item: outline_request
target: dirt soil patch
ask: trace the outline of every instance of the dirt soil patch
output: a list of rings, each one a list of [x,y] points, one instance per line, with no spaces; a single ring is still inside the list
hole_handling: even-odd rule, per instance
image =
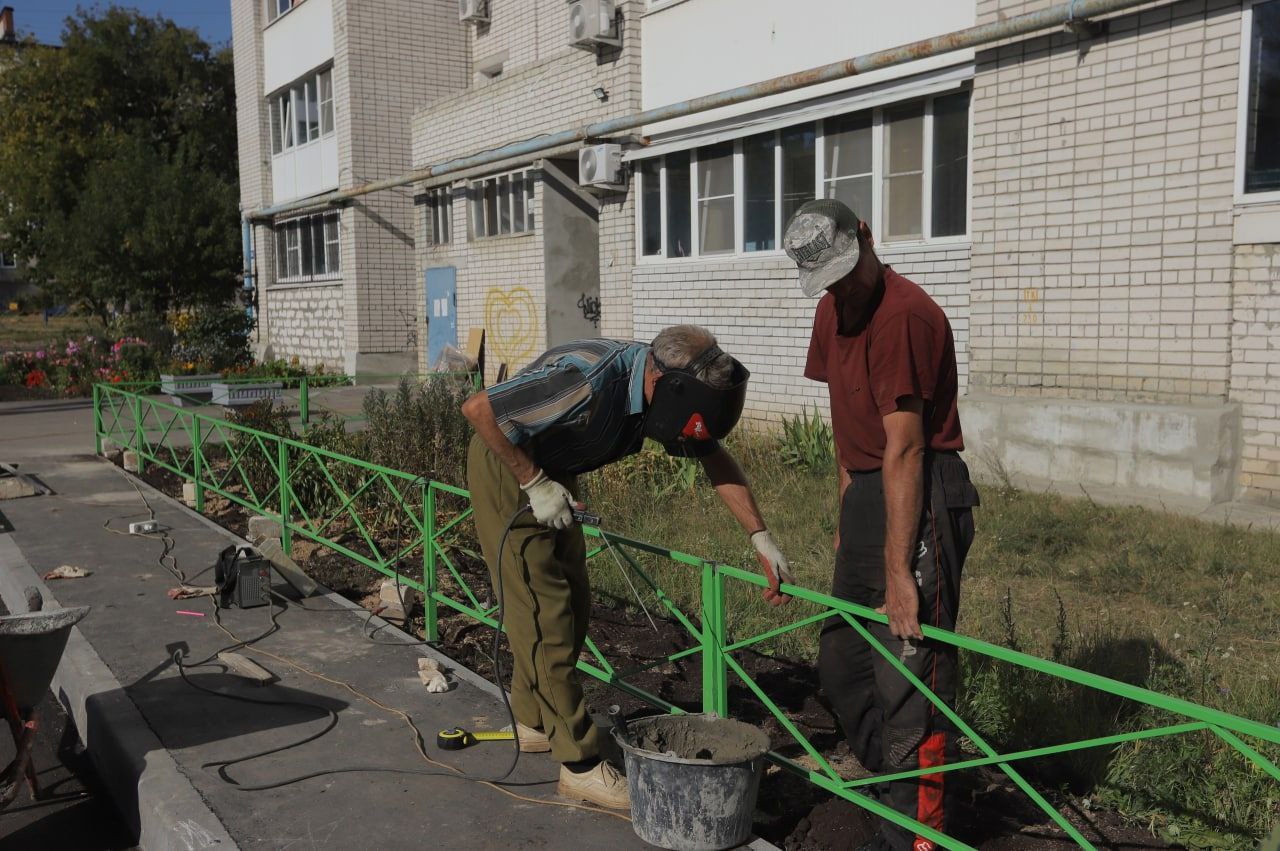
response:
[[[591,637],[629,683],[687,711],[701,711],[701,662],[696,654],[671,663],[660,660],[695,643],[678,621],[655,617],[657,629],[638,611],[608,606],[597,597],[593,603]],[[835,797],[777,765],[769,765],[761,784],[756,815],[756,833],[788,851],[854,848],[874,835],[880,820],[856,805]],[[978,769],[953,774],[962,808],[954,836],[983,851],[1053,851],[1078,847],[998,770]],[[821,696],[813,662],[766,655],[747,649],[734,657],[846,780],[868,775],[847,748],[830,708]],[[321,545],[295,545],[294,558],[313,579],[371,610],[377,606],[382,575]],[[1124,822],[1114,813],[1087,809],[1073,796],[1044,793],[1084,836],[1102,849],[1145,849],[1173,847]],[[492,680],[492,630],[467,616],[440,607],[440,649],[459,662]],[[763,729],[780,754],[815,769],[816,764],[745,685],[731,680],[730,699],[735,718]],[[655,714],[656,709],[642,698],[584,677],[590,712],[601,717],[616,705],[628,719]],[[476,556],[455,550],[450,557],[484,608],[491,605],[488,570]],[[206,498],[206,515],[243,538],[248,534],[248,512],[231,501],[211,495]],[[180,501],[182,478],[151,465],[142,476],[150,485]],[[452,576],[442,569],[439,576],[440,589],[455,599],[467,600]],[[420,610],[411,616],[406,628],[420,638],[424,633]],[[510,671],[510,656],[501,653],[503,671]],[[594,656],[584,650],[583,661],[599,665]]]

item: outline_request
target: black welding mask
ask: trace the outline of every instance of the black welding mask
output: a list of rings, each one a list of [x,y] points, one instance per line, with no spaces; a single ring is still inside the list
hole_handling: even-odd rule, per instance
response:
[[[684,367],[677,368],[664,365],[654,353],[654,364],[662,373],[656,382],[644,423],[644,434],[669,448],[698,442],[719,440],[728,435],[740,418],[744,404],[749,372],[740,362],[732,358],[732,374],[729,385],[723,389],[717,389],[696,377],[699,372],[723,353],[715,344]]]

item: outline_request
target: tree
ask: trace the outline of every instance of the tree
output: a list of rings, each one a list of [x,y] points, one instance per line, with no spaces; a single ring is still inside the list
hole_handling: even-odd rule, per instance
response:
[[[224,301],[232,295],[240,265],[234,84],[230,49],[214,51],[193,32],[167,20],[113,7],[104,11],[84,12],[66,20],[61,49],[30,44],[7,52],[0,69],[0,233],[6,234],[6,247],[33,263],[30,274],[51,302],[82,303],[105,318],[110,305],[154,310]]]

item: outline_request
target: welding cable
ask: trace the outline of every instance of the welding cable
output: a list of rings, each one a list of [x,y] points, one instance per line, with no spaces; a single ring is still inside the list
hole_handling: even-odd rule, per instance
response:
[[[372,773],[378,772],[453,777],[478,783],[513,799],[532,804],[572,809],[613,817],[628,822],[632,821],[626,813],[574,802],[540,799],[520,794],[507,787],[544,785],[540,782],[515,783],[510,781],[499,784],[470,777],[451,765],[437,761],[428,754],[422,733],[408,713],[383,703],[347,682],[329,677],[312,670],[286,657],[253,645],[247,649],[280,662],[308,676],[344,689],[368,703],[386,712],[398,716],[411,731],[416,749],[423,760],[448,772],[437,773],[423,769],[403,769],[378,766],[343,768],[316,772],[267,785],[251,786],[237,785],[228,780],[229,785],[240,791],[256,791],[288,785],[328,774],[361,772]],[[214,623],[231,638],[239,640],[237,636],[219,622]],[[235,700],[240,696],[214,692],[217,696]]]
[[[474,777],[450,765],[437,761],[428,754],[422,733],[408,713],[385,704],[359,690],[348,682],[331,678],[303,666],[286,657],[258,647],[256,643],[281,630],[275,605],[269,604],[270,627],[257,636],[243,640],[221,623],[221,608],[216,597],[210,597],[214,625],[234,641],[197,662],[185,662],[181,651],[174,651],[173,660],[183,682],[194,689],[222,699],[260,705],[297,706],[326,713],[331,721],[320,731],[287,745],[227,760],[208,763],[201,767],[216,768],[220,779],[238,791],[262,791],[279,788],[323,776],[350,773],[386,773],[454,778],[483,785],[509,797],[526,803],[572,809],[609,816],[628,822],[631,818],[623,813],[581,803],[540,799],[520,794],[507,787],[539,786],[551,781],[509,781],[520,757],[518,735],[514,738],[515,752],[511,766],[498,780]],[[232,766],[308,744],[329,733],[339,721],[337,713],[327,707],[302,701],[270,701],[214,691],[192,681],[186,674],[187,669],[214,664],[219,654],[244,648],[274,659],[316,679],[344,688],[361,699],[389,713],[399,716],[411,731],[416,749],[425,762],[438,768],[434,770],[380,766],[353,766],[322,770],[265,784],[246,785],[235,780],[227,770]],[[506,690],[502,688],[498,653],[503,620],[502,599],[502,575],[499,571],[496,592],[500,602],[492,652],[496,683],[511,721],[512,731],[516,731],[514,715]],[[166,531],[161,534],[166,547],[156,561],[182,582],[188,582],[173,555],[175,543]],[[520,516],[531,509],[526,504],[512,515],[501,539],[500,552],[504,551],[511,531]],[[125,475],[147,509],[148,519],[155,520],[154,508],[130,475]],[[111,527],[109,518],[102,526],[111,533],[156,539],[149,535],[136,536]],[[328,610],[313,609],[294,603],[308,612],[349,611],[343,608]],[[292,602],[276,592],[271,593],[280,600]],[[212,566],[195,575],[207,572]]]

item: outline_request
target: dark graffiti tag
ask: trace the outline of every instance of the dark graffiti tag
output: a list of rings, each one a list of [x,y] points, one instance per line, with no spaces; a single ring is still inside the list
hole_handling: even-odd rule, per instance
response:
[[[601,317],[601,299],[597,296],[591,296],[586,293],[582,293],[576,305],[581,309],[584,319],[589,321],[597,328]]]

